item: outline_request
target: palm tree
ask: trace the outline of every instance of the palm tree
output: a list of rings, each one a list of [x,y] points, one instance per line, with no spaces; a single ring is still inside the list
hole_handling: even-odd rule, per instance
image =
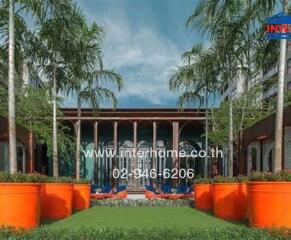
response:
[[[14,47],[15,43],[14,34],[15,31],[14,26],[14,0],[10,0],[9,3],[9,62],[8,85],[8,101],[9,105],[8,109],[9,109],[8,115],[9,133],[9,147],[10,169],[10,173],[15,173],[17,170],[17,166],[16,147],[17,149],[16,140],[16,131],[15,108],[15,82],[14,78],[15,72],[15,51]]]
[[[220,0],[216,1],[208,0],[210,1],[200,1],[193,13],[188,19],[187,24],[193,28],[195,28],[209,36],[212,43],[218,50],[219,54],[218,53],[220,68],[220,79],[224,81],[229,90],[228,94],[229,108],[229,135],[228,158],[228,173],[231,177],[233,173],[233,129],[232,98],[231,89],[235,79],[239,77],[238,73],[243,72],[244,77],[247,78],[251,75],[254,58],[256,51],[257,51],[255,41],[256,37],[260,35],[262,30],[260,31],[255,27],[258,23],[263,23],[264,19],[274,10],[275,4],[274,0],[263,1],[257,0],[251,2],[247,4],[245,0],[231,1]]]
[[[75,7],[73,7],[70,14],[72,19],[70,24],[75,26],[72,30],[71,36],[66,42],[66,48],[71,50],[64,52],[63,57],[68,66],[67,73],[67,82],[65,88],[66,94],[76,94],[77,98],[77,111],[78,119],[75,126],[76,146],[76,172],[75,170],[76,179],[80,179],[80,151],[81,129],[81,106],[82,102],[88,102],[96,111],[99,107],[99,103],[107,100],[111,100],[115,108],[117,104],[117,100],[113,92],[106,88],[102,87],[103,80],[106,84],[109,80],[112,84],[116,84],[119,91],[122,86],[122,79],[120,75],[110,70],[103,69],[102,55],[101,50],[103,29],[94,23],[89,27],[86,21],[80,10]]]
[[[34,49],[41,69],[48,81],[48,85],[51,92],[53,111],[53,151],[52,155],[53,161],[53,175],[57,178],[59,174],[58,159],[58,148],[57,131],[58,127],[57,120],[57,96],[60,89],[64,88],[66,81],[66,75],[67,67],[64,55],[68,50],[66,47],[67,40],[71,39],[71,35],[75,26],[71,14],[74,6],[68,1],[56,1],[55,5],[51,6],[50,7],[46,18],[41,19],[40,29],[38,31],[39,41],[35,42]]]
[[[15,93],[18,86],[22,84],[21,74],[23,70],[23,64],[27,57],[25,51],[30,42],[27,37],[31,34],[30,33],[24,20],[20,14],[24,11],[28,11],[37,16],[42,15],[40,9],[42,2],[34,0],[29,1],[25,0],[17,1],[21,9],[15,13],[14,9],[15,5],[15,0],[3,1],[0,10],[1,11],[0,20],[1,47],[1,68],[0,73],[1,79],[0,83],[5,89],[8,85],[8,111],[9,133],[9,148],[10,168],[10,172],[13,173],[17,171],[16,152],[16,126],[15,103]],[[8,56],[6,54],[6,44],[8,41]],[[8,71],[8,84],[7,84],[5,80]],[[6,39],[6,35],[9,35],[8,40]],[[8,64],[6,64],[6,59],[8,58]]]
[[[274,157],[274,165],[273,172],[277,172],[281,170],[282,168],[282,159],[283,131],[283,125],[284,103],[284,91],[285,75],[286,53],[286,39],[281,39],[280,42],[280,47],[279,68],[278,85],[277,104],[276,115],[275,136]],[[287,12],[288,4],[288,0],[284,0],[283,2],[283,6],[284,12]]]
[[[198,101],[200,105],[205,102],[205,112],[206,116],[205,127],[205,150],[208,154],[208,101],[209,93],[214,93],[216,88],[216,83],[218,83],[216,77],[214,64],[215,58],[213,58],[213,52],[209,49],[203,49],[203,46],[201,44],[197,44],[189,51],[185,52],[182,56],[185,64],[177,69],[170,78],[169,84],[172,91],[177,91],[181,94],[178,99],[177,105],[182,108],[186,104],[194,104]],[[208,156],[206,156],[204,163],[204,177],[208,176]]]
[[[254,46],[250,48],[249,55],[255,58],[261,55],[260,60],[262,60],[260,66],[266,66],[276,55],[277,41],[267,42],[261,38],[263,29],[257,26],[263,25],[266,17],[270,16],[273,13],[277,6],[277,1],[273,0],[262,1],[258,0],[253,1],[246,5],[245,6],[245,1],[224,1],[201,1],[200,3],[192,15],[188,20],[188,24],[201,30],[206,30],[214,40],[216,39],[219,27],[224,25],[231,29],[231,25],[227,23],[223,23],[225,17],[230,16],[231,24],[235,22],[239,23],[239,28],[233,28],[230,35],[228,34],[223,37],[227,40],[232,39],[237,43],[237,49],[230,47],[227,48],[225,53],[229,55],[233,50],[237,50],[237,53],[246,48],[245,41],[236,41],[242,37],[242,33],[247,37],[254,35],[255,37],[253,38]],[[275,154],[273,171],[276,172],[282,169],[282,147],[283,125],[284,76],[286,60],[286,40],[282,39],[280,43],[279,71],[278,84],[277,106],[276,115],[275,140]],[[286,13],[289,5],[288,0],[283,0],[283,8]],[[276,54],[262,54],[261,50],[265,50],[269,48],[269,53],[274,52],[274,49]],[[269,57],[261,59],[264,55]],[[254,63],[259,59],[253,59]]]

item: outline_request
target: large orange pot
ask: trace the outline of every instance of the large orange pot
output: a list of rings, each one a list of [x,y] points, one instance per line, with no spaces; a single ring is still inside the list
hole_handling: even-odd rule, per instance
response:
[[[211,210],[213,209],[212,192],[212,185],[210,184],[195,184],[194,187],[195,205],[196,208],[202,210],[207,210],[205,211]]]
[[[41,212],[41,218],[44,219],[56,220],[64,218],[70,216],[72,212],[73,187],[73,184],[65,183],[44,183],[42,188],[41,199],[42,203]]]
[[[214,214],[218,217],[223,219],[230,220],[240,220],[246,218],[247,214],[247,188],[245,183],[216,183],[212,185],[213,194]]]
[[[262,228],[276,227],[279,228],[291,228],[291,182],[248,182],[249,215],[250,215],[249,221],[251,226]]]
[[[90,206],[90,190],[91,192],[90,184],[74,184],[73,189],[73,209],[75,210],[79,210],[88,209]]]
[[[41,184],[27,183],[0,183],[0,225],[16,227],[17,228],[31,229],[36,227],[39,225],[40,215],[40,202]]]

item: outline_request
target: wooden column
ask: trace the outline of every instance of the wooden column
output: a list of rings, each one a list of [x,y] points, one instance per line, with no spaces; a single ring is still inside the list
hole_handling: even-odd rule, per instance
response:
[[[110,174],[110,178],[112,175],[112,173],[113,169],[117,167],[117,163],[118,159],[117,160],[118,148],[118,122],[116,121],[114,121],[113,132],[113,139],[115,155],[114,156],[113,161],[111,165]],[[114,182],[115,184],[115,179],[111,179],[113,184]]]
[[[95,152],[94,155],[94,180],[95,184],[99,185],[99,170],[98,161],[99,159],[97,158]],[[94,151],[98,152],[98,121],[94,121],[93,123],[94,131]]]
[[[35,169],[35,164],[34,160],[35,162],[34,155],[34,136],[33,131],[29,131],[28,134],[28,150],[27,154],[28,164],[28,171],[29,173],[33,173]],[[25,167],[24,165],[23,167]]]
[[[118,122],[116,121],[114,121],[114,128],[113,135],[114,149],[116,152],[117,154],[118,148]]]
[[[172,123],[172,137],[173,135],[172,148],[173,148],[172,150],[177,152],[178,154],[179,148],[179,122],[176,122],[176,121]],[[179,160],[178,156],[173,156],[173,168],[179,168]]]
[[[137,149],[137,123],[138,122],[134,121],[133,126],[133,145],[135,152]],[[134,173],[134,169],[138,168],[137,167],[137,157],[135,156],[133,159],[134,162],[133,162],[131,166],[132,170],[132,173]],[[133,177],[133,184],[135,188],[136,186],[136,179],[134,178],[134,174]],[[134,153],[136,154],[136,152]]]
[[[153,169],[157,169],[157,159],[155,154],[156,150],[157,133],[157,124],[155,120],[153,123],[153,136],[152,151],[153,149],[152,154],[153,154],[152,161],[153,161],[152,163],[152,167]]]

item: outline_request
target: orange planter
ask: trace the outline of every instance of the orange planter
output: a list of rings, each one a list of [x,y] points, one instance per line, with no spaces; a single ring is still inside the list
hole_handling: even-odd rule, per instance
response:
[[[76,210],[81,210],[88,209],[90,206],[90,184],[74,184],[73,189],[73,209]]]
[[[214,213],[217,217],[228,220],[240,220],[246,218],[247,212],[247,191],[246,184],[242,183],[216,183],[212,185],[213,191],[213,195]]]
[[[42,188],[41,199],[42,203],[41,212],[41,218],[44,219],[56,220],[64,218],[70,216],[72,212],[73,187],[73,184],[65,183],[44,183]]]
[[[251,226],[262,228],[276,227],[279,228],[291,228],[291,182],[249,182],[248,185],[249,211],[250,217],[249,221]]]
[[[41,184],[27,183],[0,183],[0,225],[8,226],[12,226],[18,228],[31,229],[36,227],[39,225],[40,215],[40,202]]]
[[[207,210],[205,211],[211,210],[213,209],[212,192],[212,185],[210,184],[195,184],[194,187],[195,205],[196,208],[200,210]]]

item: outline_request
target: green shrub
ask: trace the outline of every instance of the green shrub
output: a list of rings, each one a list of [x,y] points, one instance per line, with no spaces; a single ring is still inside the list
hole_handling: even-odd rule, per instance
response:
[[[245,183],[249,181],[249,177],[244,175],[238,175],[236,178],[237,182],[240,183]]]
[[[186,199],[173,200],[163,199],[155,199],[151,200],[143,199],[136,200],[130,199],[114,199],[94,200],[95,199],[91,200],[91,206],[99,206],[120,207],[164,207],[173,206],[177,207],[178,206],[192,206],[194,202],[190,200]]]
[[[5,172],[0,172],[0,182],[5,183],[72,183],[73,181],[73,179],[69,177],[59,177],[59,178],[47,176],[36,173],[32,174],[28,174],[18,173],[12,174]]]
[[[73,183],[73,179],[70,177],[58,177],[44,176],[42,180],[43,183]]]
[[[210,178],[203,178],[199,177],[199,178],[194,179],[194,184],[207,184],[212,183],[212,179]]]
[[[5,172],[0,172],[0,182],[5,183],[3,182],[10,183],[42,183],[45,178],[45,176],[38,174],[26,174],[18,173],[12,174]]]
[[[244,183],[248,181],[249,179],[248,177],[243,175],[240,175],[236,177],[228,177],[218,176],[214,177],[212,181],[214,182],[212,183]]]
[[[73,182],[75,184],[90,184],[90,181],[87,179],[86,179],[82,178],[84,179],[80,179],[78,180],[74,179]]]
[[[280,172],[273,174],[275,173],[267,172],[252,172],[249,177],[250,181],[259,181],[264,182],[268,181],[270,182],[287,181],[287,182],[291,181],[291,173],[287,171],[280,171]]]
[[[53,240],[83,239],[90,240],[92,239],[113,240],[141,239],[146,240],[165,240],[169,239],[178,240],[223,240],[255,240],[260,239],[268,240],[275,239],[279,240],[288,239],[288,236],[282,235],[278,232],[273,232],[271,233],[263,230],[253,229],[241,226],[235,226],[237,227],[219,229],[215,228],[207,230],[190,230],[186,232],[176,231],[172,229],[166,229],[160,230],[154,229],[132,230],[127,230],[112,228],[106,228],[94,227],[69,229],[69,228],[50,229],[48,228],[40,228],[36,230],[28,232],[15,231],[12,229],[4,229],[0,230],[0,239],[27,240],[42,240],[40,239]]]

